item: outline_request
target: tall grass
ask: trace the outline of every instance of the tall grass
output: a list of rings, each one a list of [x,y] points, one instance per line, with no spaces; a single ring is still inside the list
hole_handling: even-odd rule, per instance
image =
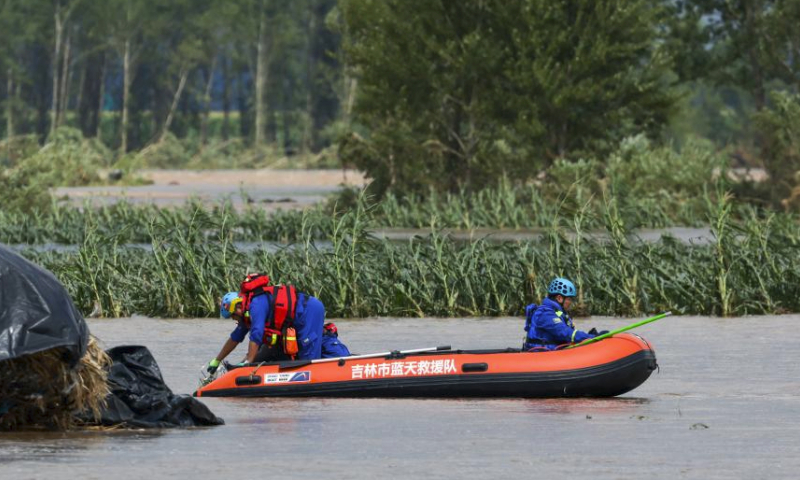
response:
[[[633,315],[667,309],[689,314],[734,315],[800,311],[800,257],[796,254],[800,238],[800,228],[794,216],[764,215],[753,209],[744,220],[731,217],[727,197],[721,196],[715,202],[714,230],[717,242],[699,245],[687,244],[667,237],[656,243],[638,242],[620,219],[616,206],[609,200],[604,221],[609,234],[605,240],[582,234],[583,218],[573,217],[573,226],[552,225],[549,234],[537,240],[499,243],[482,240],[467,242],[453,241],[434,226],[433,233],[400,243],[372,238],[368,233],[365,209],[352,210],[334,217],[331,243],[320,248],[308,224],[310,217],[301,218],[301,239],[294,247],[275,251],[261,249],[247,252],[236,249],[231,242],[234,225],[222,224],[214,237],[199,234],[209,226],[199,216],[186,228],[170,229],[154,222],[150,228],[151,248],[121,247],[118,238],[101,232],[90,234],[77,251],[26,251],[25,255],[54,272],[64,282],[81,310],[109,316],[127,316],[135,313],[165,317],[216,316],[216,301],[222,293],[234,288],[246,271],[266,271],[278,282],[290,282],[321,299],[332,317],[357,317],[375,315],[401,316],[520,315],[524,305],[540,299],[551,276],[562,275],[572,278],[578,286],[582,313],[613,315]]]
[[[271,212],[251,205],[239,211],[227,200],[209,206],[194,199],[179,207],[159,207],[148,204],[137,205],[124,201],[111,205],[96,207],[87,203],[79,208],[52,200],[47,209],[24,212],[6,209],[0,210],[0,242],[10,244],[81,244],[89,232],[118,236],[121,243],[152,243],[149,226],[153,222],[168,228],[185,230],[198,218],[206,219],[207,231],[193,231],[197,235],[212,235],[223,223],[232,227],[229,233],[233,240],[243,242],[262,241],[297,242],[309,234],[316,240],[330,239],[334,232],[334,219],[341,216],[345,209],[320,206],[303,211],[279,211]],[[479,228],[550,230],[554,225],[569,226],[580,211],[582,230],[604,230],[604,202],[593,198],[577,206],[568,192],[552,200],[546,200],[535,186],[515,187],[502,183],[496,188],[472,194],[444,195],[433,194],[426,199],[399,199],[391,195],[376,204],[361,194],[351,207],[362,211],[362,223],[371,229],[390,228],[413,228],[429,230],[433,223],[440,228],[470,229]],[[704,225],[710,213],[707,204],[692,211],[696,219],[691,221],[664,221],[658,209],[652,209],[656,216],[650,218],[646,208],[634,209],[614,196],[617,215],[626,228],[652,227],[658,225]]]
[[[124,201],[111,205],[94,207],[87,203],[81,208],[66,205],[53,201],[50,209],[28,213],[0,209],[0,243],[38,245],[47,243],[73,245],[82,243],[90,233],[116,237],[120,243],[152,243],[150,225],[158,225],[168,229],[180,229],[198,236],[212,236],[223,224],[229,226],[228,233],[234,241],[250,241],[269,240],[283,242],[291,242],[300,240],[303,227],[318,239],[327,238],[332,228],[331,217],[320,209],[313,209],[307,212],[293,211],[279,211],[271,213],[259,208],[246,208],[241,211],[236,210],[230,202],[225,201],[209,206],[196,201],[190,201],[180,207],[162,208],[149,204],[135,205]],[[204,220],[205,230],[189,229],[199,218]]]

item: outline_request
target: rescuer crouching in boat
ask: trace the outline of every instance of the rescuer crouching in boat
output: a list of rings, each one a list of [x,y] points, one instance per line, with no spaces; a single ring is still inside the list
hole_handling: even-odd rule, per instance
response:
[[[570,280],[560,277],[553,280],[548,287],[548,296],[543,300],[541,305],[531,304],[526,307],[525,337],[522,350],[554,350],[561,346],[581,342],[609,332],[607,331],[598,331],[594,328],[588,332],[579,331],[575,328],[571,317],[567,313],[577,292],[575,286]]]
[[[351,353],[346,345],[341,342],[338,338],[338,330],[335,324],[331,322],[324,324],[323,330],[322,347],[322,358],[334,358],[351,356]]]
[[[206,370],[211,374],[215,373],[219,365],[245,338],[249,334],[249,346],[244,362],[248,363],[273,361],[291,359],[317,359],[322,357],[323,331],[325,308],[321,301],[305,293],[297,292],[293,285],[270,285],[269,277],[265,275],[252,274],[247,276],[242,284],[239,292],[228,292],[221,300],[220,313],[223,318],[232,318],[237,321],[237,325],[217,356],[208,363]]]

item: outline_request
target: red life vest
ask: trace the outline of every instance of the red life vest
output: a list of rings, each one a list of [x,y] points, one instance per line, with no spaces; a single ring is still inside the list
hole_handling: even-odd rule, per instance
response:
[[[297,297],[296,288],[291,285],[269,285],[270,279],[267,275],[255,274],[249,274],[241,284],[239,294],[242,299],[242,309],[245,320],[249,326],[249,308],[253,298],[268,293],[270,300],[269,316],[265,323],[265,341],[268,336],[281,335],[285,323],[287,327],[293,326]]]

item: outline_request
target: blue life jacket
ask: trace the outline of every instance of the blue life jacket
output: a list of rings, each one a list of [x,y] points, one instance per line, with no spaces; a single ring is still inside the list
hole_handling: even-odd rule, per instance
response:
[[[531,304],[526,307],[525,312],[526,320],[524,328],[525,332],[530,332],[532,320],[534,313],[539,306],[535,304]],[[530,335],[526,333],[526,338]]]
[[[322,358],[333,358],[350,356],[351,354],[347,346],[342,343],[338,338],[338,336],[334,335],[324,334],[322,337]]]
[[[539,306],[532,304],[526,307],[526,320],[525,327],[526,335],[523,345],[524,350],[538,347],[553,350],[559,345],[581,342],[595,336],[576,329],[570,316],[562,310],[562,306],[553,300],[545,298]]]

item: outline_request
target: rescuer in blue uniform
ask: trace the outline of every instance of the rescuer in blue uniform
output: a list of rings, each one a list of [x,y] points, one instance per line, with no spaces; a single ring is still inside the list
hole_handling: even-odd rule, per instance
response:
[[[543,300],[541,305],[531,304],[526,307],[526,322],[525,326],[526,334],[523,345],[523,350],[538,349],[554,350],[560,345],[576,343],[607,333],[607,331],[597,332],[594,328],[587,333],[576,329],[571,318],[567,313],[577,292],[573,282],[560,277],[553,280],[548,287],[548,296]]]
[[[322,347],[322,358],[331,358],[351,356],[349,349],[338,339],[338,329],[334,323],[326,323],[323,328]]]
[[[249,333],[249,346],[244,363],[280,360],[289,358],[279,346],[269,343],[268,331],[265,327],[270,316],[270,295],[260,295],[252,297],[246,313],[242,308],[242,298],[238,292],[229,292],[222,299],[220,313],[223,318],[232,318],[237,321],[237,325],[217,356],[208,363],[207,368],[208,373],[214,373],[222,360],[228,356]],[[297,352],[296,359],[321,359],[323,330],[325,310],[321,301],[309,295],[297,292],[293,323],[296,330]]]

